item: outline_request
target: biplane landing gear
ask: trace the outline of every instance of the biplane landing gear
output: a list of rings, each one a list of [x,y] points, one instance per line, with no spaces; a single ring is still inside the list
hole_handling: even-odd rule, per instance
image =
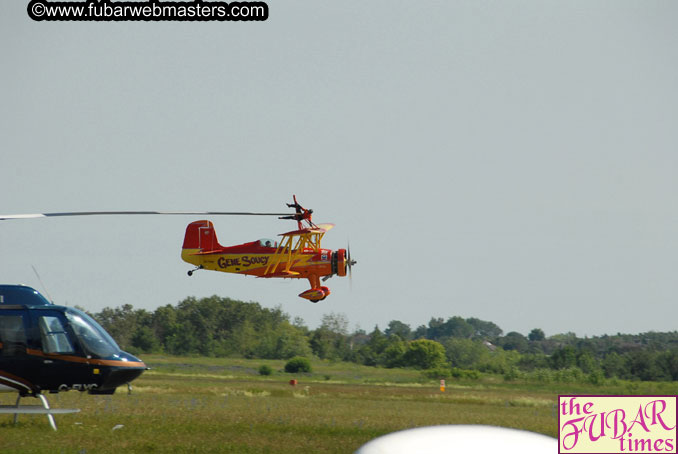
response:
[[[307,299],[314,303],[318,302],[325,299],[331,293],[328,287],[323,286],[318,288],[313,288],[299,294],[300,297]]]
[[[187,273],[187,274],[189,277],[192,276],[195,271],[200,270],[204,268],[202,265],[200,265],[198,266],[192,270],[189,270]]]

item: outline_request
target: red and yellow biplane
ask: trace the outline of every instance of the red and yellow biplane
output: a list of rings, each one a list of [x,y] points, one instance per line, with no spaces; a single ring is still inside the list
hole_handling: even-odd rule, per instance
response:
[[[297,211],[292,215],[279,218],[297,220],[297,230],[280,234],[282,240],[262,239],[234,246],[222,246],[218,242],[213,223],[208,220],[194,221],[187,226],[181,256],[183,260],[197,267],[187,273],[191,276],[194,271],[203,269],[248,275],[264,278],[285,278],[308,279],[311,288],[298,295],[313,302],[317,302],[324,299],[331,293],[328,287],[321,285],[321,279],[325,281],[334,275],[345,276],[351,272],[351,268],[356,262],[350,258],[350,250],[340,249],[333,251],[321,247],[321,240],[326,232],[333,228],[334,224],[321,224],[317,225],[312,222],[312,210],[305,209],[299,205],[294,195],[294,204],[286,204]]]

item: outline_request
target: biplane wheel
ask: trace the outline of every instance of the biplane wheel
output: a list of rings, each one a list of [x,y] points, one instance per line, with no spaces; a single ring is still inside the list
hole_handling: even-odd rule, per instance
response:
[[[204,268],[203,265],[200,265],[195,268],[196,269],[190,270],[187,273],[189,277],[193,275],[194,271],[200,270]]]
[[[316,303],[322,300],[320,299],[311,299],[310,301],[314,303]],[[323,297],[322,299],[324,299]]]

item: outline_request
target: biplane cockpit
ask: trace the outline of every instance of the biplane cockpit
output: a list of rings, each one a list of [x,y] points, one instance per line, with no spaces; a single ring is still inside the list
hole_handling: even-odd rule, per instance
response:
[[[274,240],[266,238],[264,238],[259,240],[259,245],[263,247],[276,248],[278,247],[278,242]]]

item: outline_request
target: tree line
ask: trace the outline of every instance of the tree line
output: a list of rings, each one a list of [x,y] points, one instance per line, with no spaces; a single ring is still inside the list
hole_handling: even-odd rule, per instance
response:
[[[541,381],[587,381],[595,384],[611,378],[656,381],[678,381],[678,332],[606,335],[581,338],[570,332],[547,337],[540,328],[534,328],[526,335],[514,331],[506,333],[493,322],[455,316],[447,318],[431,318],[428,324],[413,328],[405,322],[391,320],[382,331],[377,325],[369,333],[359,328],[349,333],[347,316],[333,313],[324,315],[318,328],[310,330],[300,318],[292,319],[279,308],[265,308],[254,302],[244,302],[216,296],[198,299],[189,297],[175,305],[162,306],[151,312],[128,304],[115,308],[106,308],[92,315],[116,340],[124,350],[134,353],[166,353],[176,355],[232,356],[268,359],[288,359],[294,357],[314,357],[335,361],[348,361],[370,366],[388,367],[412,367],[424,370],[432,378],[466,377],[474,378],[483,373],[502,374],[507,380],[523,378]]]

